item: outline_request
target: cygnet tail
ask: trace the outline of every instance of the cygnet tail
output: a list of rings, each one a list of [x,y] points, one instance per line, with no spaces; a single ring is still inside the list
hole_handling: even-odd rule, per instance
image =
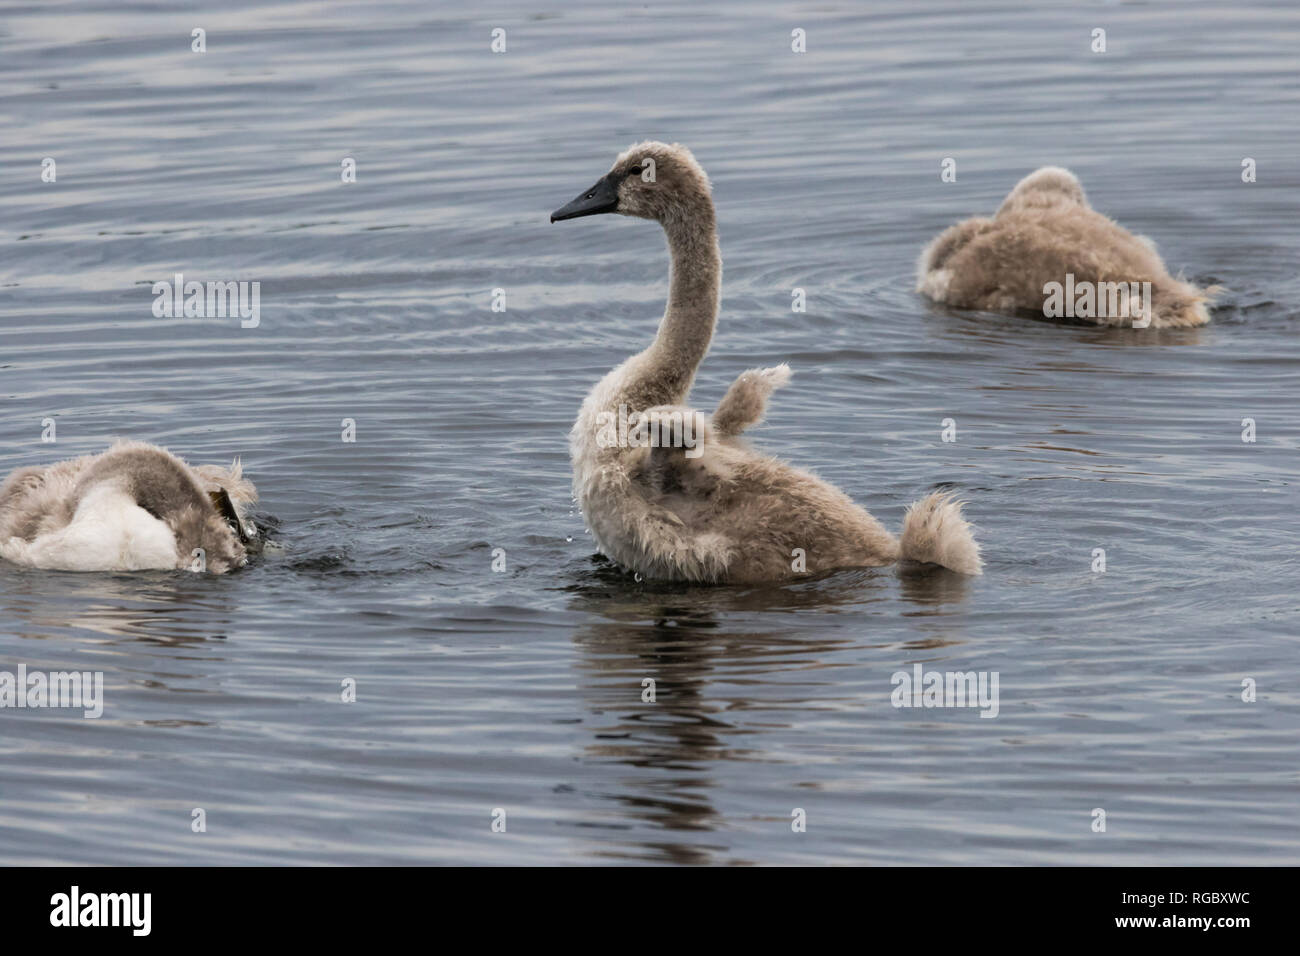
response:
[[[911,505],[904,517],[900,544],[901,558],[906,561],[940,565],[963,574],[978,575],[983,572],[979,546],[975,542],[971,527],[962,514],[962,504],[946,492],[935,492]]]

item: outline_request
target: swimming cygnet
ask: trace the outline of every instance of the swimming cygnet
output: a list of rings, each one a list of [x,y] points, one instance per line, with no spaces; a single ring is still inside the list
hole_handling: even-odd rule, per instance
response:
[[[1054,317],[1071,317],[1104,325],[1160,328],[1197,326],[1209,322],[1207,303],[1218,288],[1203,289],[1170,275],[1151,239],[1134,235],[1091,207],[1078,180],[1069,170],[1051,166],[1041,168],[1019,181],[992,218],[971,218],[946,229],[923,250],[918,264],[917,291],[938,302],[957,307],[1009,313],[1029,311]]]
[[[223,573],[246,564],[248,546],[257,531],[243,516],[257,496],[253,484],[243,477],[238,459],[229,468],[212,465],[192,467],[165,450],[147,443],[122,441],[100,454],[63,461],[49,466],[17,469],[0,486],[0,557],[36,568],[73,571],[124,571],[154,569],[182,569]]]
[[[709,180],[688,149],[680,146],[647,141],[627,149],[595,185],[551,216],[552,222],[607,212],[657,220],[666,233],[671,259],[670,294],[654,343],[607,374],[588,394],[570,436],[575,496],[600,551],[646,579],[720,583],[779,581],[838,568],[887,565],[901,560],[937,564],[968,574],[981,573],[980,553],[957,500],[937,492],[912,505],[904,518],[901,541],[837,488],[809,473],[752,449],[738,436],[762,419],[770,393],[790,378],[786,365],[742,373],[711,417],[685,405],[697,369],[709,347],[719,308],[721,265]],[[620,422],[636,422],[625,441],[620,435]]]

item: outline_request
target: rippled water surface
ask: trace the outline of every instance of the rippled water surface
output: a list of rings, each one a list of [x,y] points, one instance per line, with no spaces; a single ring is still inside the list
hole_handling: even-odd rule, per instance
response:
[[[59,710],[0,710],[0,861],[8,863],[1300,863],[1297,656],[1300,232],[1300,13],[1292,5],[891,3],[746,3],[350,4],[11,3],[0,15],[0,471],[103,449],[115,435],[153,440],[198,463],[242,456],[277,546],[241,574],[51,574],[0,563],[0,668],[103,671],[107,705],[97,721]],[[741,369],[788,360],[795,372],[755,441],[835,482],[895,530],[909,500],[947,485],[966,498],[989,564],[981,579],[852,570],[782,588],[649,587],[599,559],[570,498],[566,432],[587,388],[652,336],[666,290],[667,252],[654,224],[612,216],[550,226],[546,215],[602,174],[618,150],[643,137],[688,143],[714,179],[725,268],[722,318],[694,398],[710,408]],[[1109,330],[935,308],[911,291],[921,245],[954,219],[992,211],[1020,175],[1046,162],[1075,169],[1097,207],[1159,242],[1172,271],[1227,287],[1209,327],[1177,332]],[[190,279],[261,281],[261,321],[154,318],[151,284],[180,272]],[[891,707],[891,674],[914,666],[1000,674],[1000,713]],[[957,183],[940,183],[942,158],[957,159]],[[207,30],[207,53],[190,52],[192,28]],[[806,289],[807,313],[791,312],[791,288]],[[507,30],[506,53],[489,51],[493,27]],[[790,52],[792,29],[807,30],[807,53]],[[340,183],[343,158],[356,159],[357,183]],[[56,159],[57,182],[41,183],[42,158]],[[1242,158],[1257,161],[1258,182],[1241,182]],[[42,419],[57,423],[57,444],[41,443]],[[807,811],[807,833],[791,832],[793,808]],[[1107,53],[1089,50],[1096,27],[1107,30]],[[339,701],[344,679],[356,680],[358,702]],[[207,833],[191,832],[193,808],[206,810]]]

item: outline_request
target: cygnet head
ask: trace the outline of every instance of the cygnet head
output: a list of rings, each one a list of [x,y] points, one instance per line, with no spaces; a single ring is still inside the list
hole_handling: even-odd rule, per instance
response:
[[[712,212],[711,190],[707,176],[687,147],[676,144],[648,141],[634,145],[619,155],[608,173],[575,199],[551,214],[551,222],[605,213],[613,213],[655,220],[667,224]]]
[[[1013,189],[1000,206],[996,215],[1001,216],[1007,213],[1031,209],[1047,210],[1069,205],[1088,207],[1088,201],[1081,184],[1076,176],[1066,168],[1052,166],[1045,166],[1024,177]]]

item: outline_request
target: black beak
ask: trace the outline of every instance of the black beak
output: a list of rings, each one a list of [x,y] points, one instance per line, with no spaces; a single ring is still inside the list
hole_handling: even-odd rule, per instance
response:
[[[564,206],[552,213],[550,217],[551,222],[616,211],[618,204],[618,183],[611,174],[604,177],[588,190]]]
[[[226,490],[223,488],[218,491],[209,491],[208,495],[215,509],[222,516],[237,535],[241,543],[246,545],[250,543],[250,539]]]

